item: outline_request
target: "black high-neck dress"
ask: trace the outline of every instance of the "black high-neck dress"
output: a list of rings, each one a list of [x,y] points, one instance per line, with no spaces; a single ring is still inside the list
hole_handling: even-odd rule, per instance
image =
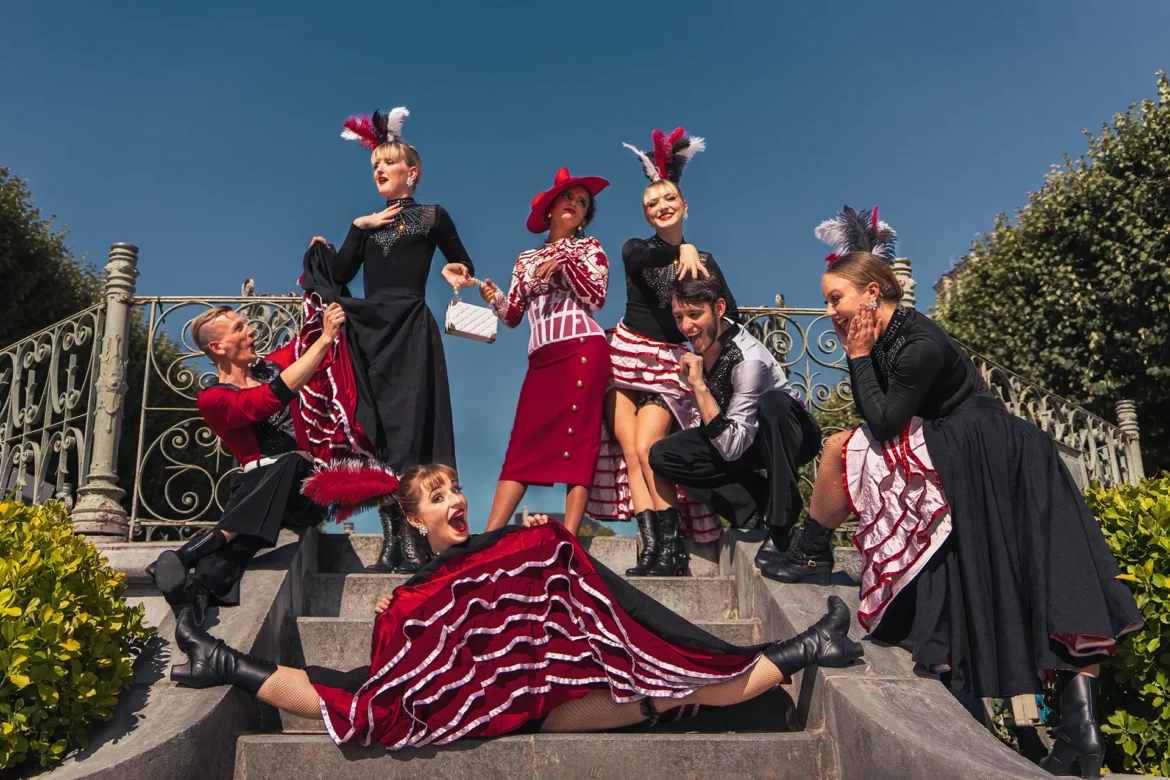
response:
[[[425,301],[425,289],[436,247],[449,262],[463,264],[473,273],[473,266],[448,213],[439,205],[420,205],[410,198],[387,201],[387,205],[402,204],[403,208],[394,223],[372,231],[352,226],[336,254],[317,243],[306,254],[301,284],[305,291],[318,293],[326,304],[338,300],[346,312],[346,339],[349,346],[358,393],[357,422],[377,449],[379,457],[398,471],[431,461],[456,466],[450,394],[440,330]],[[363,268],[365,299],[351,297],[347,286]]]
[[[1037,691],[1042,670],[1079,668],[1105,659],[1122,636],[1142,626],[1141,616],[1096,521],[1047,432],[1012,414],[989,388],[965,350],[924,314],[899,306],[869,356],[848,361],[854,399],[866,423],[846,445],[846,492],[862,520],[855,541],[863,556],[861,623],[878,639],[908,646],[918,663],[950,674],[952,684],[983,697],[1004,697]],[[871,452],[882,487],[869,493],[853,467]],[[924,482],[940,483],[945,503],[922,512]],[[928,461],[913,446],[911,433],[920,423]],[[934,523],[949,513],[950,533],[933,534]],[[883,593],[881,611],[865,612],[875,593]],[[897,519],[889,531],[879,528],[883,512]],[[911,477],[902,484],[896,471],[901,462]],[[910,571],[911,582],[899,582]]]

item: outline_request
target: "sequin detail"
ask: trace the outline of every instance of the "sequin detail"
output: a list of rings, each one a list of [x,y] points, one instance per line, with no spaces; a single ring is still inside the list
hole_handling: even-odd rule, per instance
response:
[[[252,426],[261,455],[267,457],[272,457],[297,450],[297,446],[294,420],[287,404],[263,420],[255,422]],[[261,360],[252,366],[252,374],[255,379],[265,384],[271,384],[280,374],[281,368],[273,361]],[[238,391],[240,387],[224,383],[215,383]]]
[[[893,371],[897,355],[906,342],[905,335],[901,333],[903,326],[909,315],[909,310],[902,306],[897,306],[884,332],[874,345],[871,353],[885,391]]]
[[[645,285],[654,295],[657,308],[668,312],[671,307],[671,296],[670,289],[678,274],[677,262],[664,266],[643,268],[640,272]],[[647,241],[651,245],[657,247],[672,246],[656,234]],[[700,259],[705,267],[707,264],[707,258],[700,252]]]
[[[403,209],[391,224],[372,233],[371,237],[381,248],[384,257],[388,257],[393,246],[402,236],[424,236],[428,234],[435,223],[436,207],[416,204],[412,199],[398,199],[391,201],[387,201],[388,205],[403,204]]]
[[[734,393],[732,374],[733,369],[745,359],[739,346],[728,338],[710,370],[704,372],[706,384],[712,396],[721,410],[726,410]]]

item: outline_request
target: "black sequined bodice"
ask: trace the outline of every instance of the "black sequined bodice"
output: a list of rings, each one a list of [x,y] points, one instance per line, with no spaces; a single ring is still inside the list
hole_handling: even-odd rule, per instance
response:
[[[252,424],[260,452],[262,457],[272,457],[298,450],[294,424],[289,406],[285,405],[268,417]],[[252,374],[255,379],[265,384],[270,384],[280,375],[281,369],[275,362],[262,359],[252,366]],[[233,384],[215,383],[239,392],[240,388]]]

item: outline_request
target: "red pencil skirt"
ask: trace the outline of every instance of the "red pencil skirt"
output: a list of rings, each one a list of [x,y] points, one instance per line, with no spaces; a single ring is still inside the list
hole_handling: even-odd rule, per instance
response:
[[[529,367],[521,390],[511,436],[500,479],[540,485],[565,484],[591,486],[600,448],[603,402],[611,376],[608,342],[601,334],[562,341],[542,347],[529,356]]]

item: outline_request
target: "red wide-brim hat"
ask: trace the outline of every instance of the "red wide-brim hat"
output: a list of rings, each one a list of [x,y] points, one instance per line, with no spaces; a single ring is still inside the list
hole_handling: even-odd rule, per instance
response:
[[[561,168],[556,175],[553,187],[535,196],[532,201],[531,211],[526,223],[527,228],[530,232],[538,234],[550,229],[550,220],[547,215],[552,204],[559,195],[572,187],[579,186],[584,187],[594,198],[611,183],[607,180],[599,177],[586,176],[582,177],[572,177],[568,168]]]

